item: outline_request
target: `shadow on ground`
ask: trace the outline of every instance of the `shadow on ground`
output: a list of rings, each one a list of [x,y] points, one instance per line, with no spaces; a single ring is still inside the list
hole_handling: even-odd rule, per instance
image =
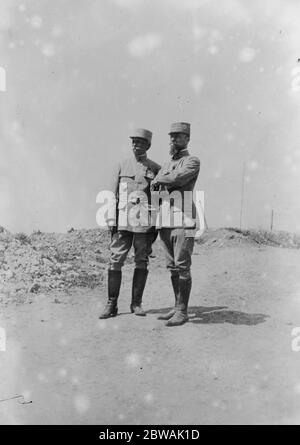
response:
[[[231,310],[227,310],[227,306],[203,307],[205,306],[190,306],[189,309],[189,322],[196,324],[224,323],[228,323],[238,325],[255,325],[259,324],[264,323],[269,316],[270,315],[262,314],[249,313]],[[152,314],[162,314],[167,312],[172,308],[165,308],[161,309],[153,309],[146,312]]]

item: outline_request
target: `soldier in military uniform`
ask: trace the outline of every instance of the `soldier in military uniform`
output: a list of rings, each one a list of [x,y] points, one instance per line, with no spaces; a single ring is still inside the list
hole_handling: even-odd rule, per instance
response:
[[[173,309],[165,315],[161,315],[158,319],[167,320],[166,326],[177,326],[185,323],[188,319],[187,311],[192,282],[190,267],[191,267],[191,257],[194,245],[194,236],[196,224],[196,209],[193,202],[192,207],[192,219],[195,222],[189,226],[185,225],[184,221],[179,225],[171,227],[163,227],[159,230],[161,239],[165,250],[167,266],[171,273],[171,279],[175,297],[175,305]],[[165,188],[170,193],[176,190],[180,192],[182,200],[182,211],[184,216],[184,204],[185,192],[192,192],[194,188],[200,169],[200,162],[198,158],[190,155],[187,148],[190,138],[190,123],[179,122],[171,125],[170,134],[170,150],[171,160],[163,165],[152,184],[152,190]]]
[[[142,298],[148,274],[149,257],[152,251],[152,244],[156,238],[157,234],[155,227],[151,226],[150,212],[146,223],[133,225],[127,217],[125,222],[121,220],[121,214],[125,209],[128,216],[132,212],[138,214],[141,206],[150,204],[150,188],[151,182],[159,171],[160,166],[148,158],[146,152],[151,147],[152,133],[147,129],[137,129],[131,133],[133,156],[122,161],[117,165],[114,172],[110,189],[116,197],[115,205],[116,211],[116,219],[112,221],[107,221],[111,231],[110,256],[108,274],[108,300],[103,312],[99,318],[107,318],[116,316],[118,311],[117,305],[122,277],[122,267],[130,249],[133,245],[135,266],[132,285],[132,296],[130,308],[132,313],[141,316],[146,315],[142,307]],[[147,202],[141,203],[140,195],[146,196]],[[122,197],[125,189],[127,193],[125,201]]]

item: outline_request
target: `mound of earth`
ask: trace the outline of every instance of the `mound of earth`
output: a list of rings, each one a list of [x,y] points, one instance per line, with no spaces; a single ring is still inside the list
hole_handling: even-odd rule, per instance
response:
[[[234,245],[251,245],[256,246],[265,245],[286,248],[293,248],[300,249],[300,236],[290,232],[278,231],[274,232],[262,230],[241,230],[237,228],[230,228],[210,229],[206,229],[202,236],[197,240],[200,245],[211,247],[222,247]]]
[[[70,229],[66,234],[34,232],[30,236],[23,233],[13,234],[0,226],[0,301],[11,301],[22,302],[27,300],[30,295],[44,293],[51,291],[66,292],[73,288],[93,288],[102,284],[109,255],[109,232],[98,229],[82,230]],[[197,241],[204,248],[218,248],[242,245],[256,246],[267,245],[292,248],[299,248],[300,244],[299,236],[285,232],[269,232],[257,230],[240,230],[235,228],[207,229]],[[156,262],[164,261],[162,247],[159,242],[154,245],[154,254],[157,258]],[[132,253],[128,258],[127,262],[132,263]]]
[[[27,294],[42,293],[53,290],[66,291],[73,287],[82,287],[93,288],[101,284],[105,275],[105,271],[108,255],[109,234],[105,231],[97,230],[75,230],[65,234],[35,232],[29,236],[22,233],[14,235],[3,229],[0,233],[0,298],[9,297],[13,300],[23,301]]]

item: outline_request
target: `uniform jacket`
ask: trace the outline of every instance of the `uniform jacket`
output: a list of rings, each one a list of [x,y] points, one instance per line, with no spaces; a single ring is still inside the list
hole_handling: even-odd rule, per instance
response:
[[[185,191],[193,192],[195,184],[199,174],[200,168],[200,160],[195,156],[190,155],[187,149],[181,151],[168,162],[164,164],[156,177],[156,181],[170,193],[177,190],[181,196],[181,206],[179,206],[174,203],[174,212],[179,211],[184,215],[185,208],[184,193]],[[175,223],[175,227],[185,227],[189,226],[192,228],[196,227],[195,220],[196,222],[196,208],[193,200],[191,198],[191,211],[188,216],[186,212],[186,216],[194,219],[194,222],[186,225],[182,224],[181,226]]]
[[[138,233],[144,233],[155,229],[150,223],[149,205],[151,204],[150,198],[151,200],[150,188],[151,182],[157,174],[161,166],[145,156],[141,160],[137,161],[133,155],[117,164],[113,172],[109,189],[114,192],[116,199],[115,203],[116,213],[116,219],[118,230],[126,230]],[[143,213],[149,215],[147,219],[149,224],[143,226],[139,225],[135,227],[130,224],[130,220],[126,220],[127,224],[124,224],[124,220],[120,216],[120,211],[124,215],[130,215],[131,211],[135,212],[138,219],[140,206],[147,210]],[[144,192],[147,196],[147,202],[140,202],[139,192]],[[124,193],[125,189],[127,193]]]

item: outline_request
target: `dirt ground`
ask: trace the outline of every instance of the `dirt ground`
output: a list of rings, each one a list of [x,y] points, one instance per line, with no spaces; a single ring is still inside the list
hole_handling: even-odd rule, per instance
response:
[[[159,252],[152,260],[144,298],[144,307],[148,312],[145,318],[135,316],[129,313],[132,265],[125,266],[119,306],[119,317],[107,320],[98,320],[98,315],[106,299],[106,287],[91,290],[77,291],[69,295],[37,295],[31,304],[1,306],[0,326],[6,329],[6,352],[0,352],[0,400],[23,394],[28,404],[19,404],[20,398],[0,402],[0,424],[275,424],[300,423],[300,353],[292,350],[292,328],[300,326],[300,250],[269,247],[240,246],[208,249],[197,244],[193,258],[193,287],[190,305],[190,321],[182,327],[168,328],[156,316],[173,305],[170,280]]]

